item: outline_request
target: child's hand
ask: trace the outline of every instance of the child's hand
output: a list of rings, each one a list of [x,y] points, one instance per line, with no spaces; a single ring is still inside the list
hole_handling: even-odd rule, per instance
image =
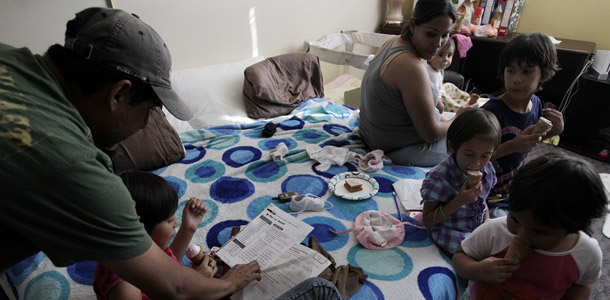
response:
[[[475,203],[477,200],[482,191],[482,184],[480,181],[472,187],[470,187],[469,189],[467,179],[462,185],[458,194],[459,195],[455,196],[461,200],[462,205],[473,203]]]
[[[478,108],[478,103],[470,104],[466,103],[459,107],[457,111],[456,112],[456,117],[466,110],[474,108]]]
[[[215,260],[211,258],[208,254],[204,254],[204,257],[202,261],[199,265],[193,266],[193,270],[194,269],[201,274],[209,278],[211,278],[217,273],[218,269]]]
[[[531,125],[525,129],[519,134],[509,142],[511,143],[512,152],[528,153],[541,141],[542,137],[546,135],[546,133],[542,133],[532,134],[533,128],[534,130],[535,125]]]
[[[563,132],[564,128],[564,123],[563,114],[560,112],[554,109],[550,108],[544,108],[542,112],[543,116],[552,122],[553,126],[549,132],[546,134],[550,137],[557,135]]]
[[[502,282],[509,278],[515,270],[516,271],[519,267],[519,261],[515,259],[498,258],[492,256],[478,262],[479,274],[485,274],[482,278],[486,278],[484,281],[491,283],[497,283]]]
[[[443,100],[441,99],[439,99],[437,103],[436,107],[438,110],[441,115],[444,111],[445,104]]]
[[[188,201],[183,210],[182,219],[182,223],[181,228],[185,228],[191,230],[192,232],[196,231],[207,210],[206,203],[195,197],[191,197]]]

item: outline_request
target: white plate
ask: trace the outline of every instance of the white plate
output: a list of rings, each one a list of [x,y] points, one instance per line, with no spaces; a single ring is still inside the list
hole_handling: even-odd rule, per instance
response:
[[[379,184],[375,179],[364,173],[358,172],[347,172],[335,175],[329,182],[329,190],[336,195],[345,199],[350,200],[362,200],[367,199],[371,197],[377,193],[379,189]],[[355,192],[350,192],[345,188],[344,184],[347,179],[362,184],[362,190]]]

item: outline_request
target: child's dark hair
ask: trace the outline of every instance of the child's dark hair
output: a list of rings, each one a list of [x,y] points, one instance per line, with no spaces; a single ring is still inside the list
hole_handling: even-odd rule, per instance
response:
[[[549,153],[535,159],[521,167],[512,181],[509,191],[509,211],[519,212],[524,211],[531,211],[537,223],[554,228],[564,228],[570,233],[581,231],[591,234],[590,226],[593,220],[606,214],[608,201],[603,183],[591,164],[579,158],[557,153]]]
[[[446,50],[450,48],[453,48],[455,51],[455,43],[453,39],[453,37],[450,37],[440,50]]]
[[[150,234],[157,224],[167,219],[176,212],[178,203],[178,197],[177,193],[170,183],[160,176],[153,173],[141,171],[130,171],[121,174],[120,176],[136,204],[136,210],[140,218],[140,222],[144,224],[145,230]]]
[[[452,19],[453,23],[455,23],[457,16],[454,8],[451,3],[447,0],[418,0],[413,10],[411,17],[414,21],[416,25],[420,25],[426,23],[436,17],[441,16],[448,16]],[[405,22],[401,32],[401,37],[408,40],[412,34],[410,31],[408,22]]]
[[[512,39],[502,51],[499,60],[498,70],[501,80],[504,80],[504,71],[507,66],[514,61],[518,63],[524,62],[534,64],[540,67],[542,79],[537,89],[541,91],[543,82],[552,78],[560,69],[558,65],[558,61],[555,47],[550,39],[546,34],[540,33],[525,33],[517,36]]]
[[[492,112],[479,108],[472,108],[474,109],[469,109],[457,116],[448,129],[446,141],[447,141],[447,149],[453,149],[455,153],[463,143],[468,141],[475,137],[485,139],[494,143],[496,149],[500,145],[501,139],[501,128],[499,122],[496,117]]]

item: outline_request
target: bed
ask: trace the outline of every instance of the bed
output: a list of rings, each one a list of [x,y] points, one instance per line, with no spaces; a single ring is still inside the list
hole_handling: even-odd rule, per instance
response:
[[[349,299],[455,299],[458,292],[457,279],[449,258],[442,254],[425,231],[405,224],[406,236],[401,246],[384,250],[371,250],[360,246],[353,233],[335,236],[328,229],[338,232],[352,227],[357,215],[367,210],[377,210],[398,217],[395,203],[392,196],[392,183],[405,178],[423,180],[427,169],[386,164],[381,171],[368,174],[379,183],[379,191],[371,198],[364,200],[346,200],[331,193],[328,188],[330,179],[337,174],[352,171],[360,171],[357,162],[349,161],[342,166],[334,165],[322,172],[315,168],[321,164],[308,156],[306,148],[311,145],[340,147],[361,155],[369,152],[358,135],[359,111],[326,98],[314,98],[303,102],[288,114],[263,120],[252,120],[244,111],[242,90],[245,67],[261,61],[263,56],[242,61],[173,72],[174,89],[194,108],[195,118],[189,122],[182,122],[167,115],[168,122],[178,133],[184,148],[184,159],[153,171],[168,180],[178,192],[180,201],[177,216],[180,221],[181,208],[192,195],[205,201],[209,209],[192,241],[208,249],[221,245],[228,240],[232,228],[246,224],[271,202],[289,212],[288,203],[281,204],[271,198],[282,192],[291,191],[319,196],[334,204],[332,209],[320,212],[304,212],[294,216],[315,227],[311,235],[332,255],[338,266],[348,264],[362,268],[368,277],[363,286]],[[8,270],[2,284],[20,299],[95,299],[92,289],[94,262],[86,261],[64,268],[55,268],[42,251]],[[290,150],[280,161],[272,161],[269,153],[281,142]],[[342,76],[341,81],[327,84],[329,96],[346,87],[343,83],[355,84]],[[260,134],[268,122],[276,124],[278,129],[273,136],[265,138]],[[201,87],[201,82],[209,82],[207,86]],[[189,261],[184,258],[183,265],[189,265]]]

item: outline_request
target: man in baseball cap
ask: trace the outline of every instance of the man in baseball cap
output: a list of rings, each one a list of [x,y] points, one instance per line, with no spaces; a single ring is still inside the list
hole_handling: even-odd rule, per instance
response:
[[[128,13],[121,10],[100,8],[90,8],[76,14],[76,18],[68,22],[65,40],[65,47],[72,50],[77,54],[86,59],[126,75],[131,78],[150,85],[155,93],[169,112],[179,119],[187,121],[192,117],[192,113],[186,105],[172,89],[170,80],[171,60],[169,49],[154,29],[140,19],[137,15]]]
[[[67,25],[65,46],[52,45],[43,56],[33,54],[28,48],[16,48],[0,43],[0,162],[0,229],[4,245],[0,262],[0,273],[41,251],[57,266],[67,266],[83,260],[98,261],[105,267],[155,299],[172,299],[185,298],[216,299],[235,292],[262,275],[257,261],[234,267],[220,279],[206,277],[211,275],[207,266],[192,269],[181,266],[154,243],[139,220],[133,199],[119,177],[114,174],[111,160],[99,147],[114,145],[146,125],[149,110],[163,104],[176,117],[187,121],[191,116],[190,111],[171,88],[169,76],[171,61],[169,51],[159,35],[136,16],[117,9],[91,8],[78,13]]]

